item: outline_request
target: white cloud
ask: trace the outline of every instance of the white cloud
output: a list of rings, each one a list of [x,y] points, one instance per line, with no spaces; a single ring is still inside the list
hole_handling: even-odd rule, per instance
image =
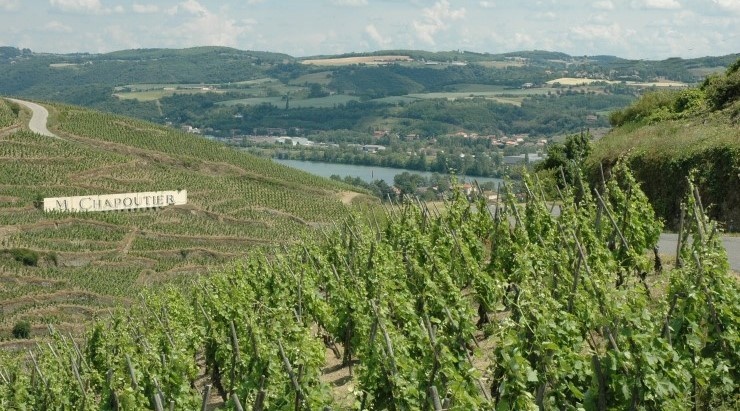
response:
[[[13,11],[18,10],[19,6],[19,0],[0,0],[0,10],[11,11]]]
[[[465,7],[455,10],[451,9],[448,0],[439,0],[433,6],[422,9],[422,21],[414,20],[413,23],[417,38],[426,43],[431,45],[435,45],[435,41],[434,37],[439,31],[448,29],[448,22],[463,19],[466,13]]]
[[[378,30],[373,24],[370,24],[365,27],[365,31],[368,36],[379,46],[384,48],[389,46],[391,43],[391,39],[382,36]]]
[[[611,41],[619,39],[623,39],[625,35],[634,34],[629,30],[624,30],[618,23],[614,23],[610,25],[590,24],[572,27],[571,32],[578,38],[588,40],[604,40]]]
[[[63,33],[69,33],[74,32],[72,28],[58,21],[50,21],[43,26],[43,30],[48,32]]]
[[[592,7],[596,9],[603,10],[614,10],[614,4],[609,0],[604,0],[600,1],[597,1],[593,3],[592,2]]]
[[[132,7],[132,8],[135,13],[146,14],[152,13],[156,13],[159,11],[159,7],[157,5],[149,4],[142,4],[134,3]]]
[[[338,6],[351,6],[355,7],[360,6],[364,6],[368,4],[366,0],[332,0],[329,2],[333,5]]]
[[[479,1],[479,3],[480,7],[485,8],[494,8],[495,6],[494,2],[488,1]]]
[[[126,29],[126,28],[119,25],[113,25],[106,28],[105,31],[106,33],[115,45],[115,48],[128,48],[126,49],[140,48],[140,45],[133,34],[133,33]]]
[[[167,14],[176,14],[182,11],[190,15],[184,22],[165,32],[172,40],[185,46],[204,45],[212,45],[238,47],[240,37],[245,33],[251,31],[255,21],[251,19],[244,19],[240,22],[225,16],[214,14],[196,0],[189,0],[179,4],[174,8],[167,10]]]
[[[553,12],[549,11],[548,12],[544,12],[538,13],[535,14],[535,18],[541,20],[551,20],[549,21],[555,20],[558,18],[557,14]]]
[[[740,13],[740,0],[712,0],[712,2],[720,8],[726,10]]]
[[[187,12],[191,14],[202,16],[206,16],[206,15],[210,14],[208,10],[196,0],[187,0],[187,1],[179,4],[178,7],[180,7]]]
[[[64,11],[77,12],[90,12],[97,13],[103,11],[102,6],[99,0],[50,0],[50,6],[58,8]]]
[[[681,9],[681,4],[676,0],[641,0],[637,1],[633,1],[632,4],[633,8],[656,9],[668,10],[675,9]]]

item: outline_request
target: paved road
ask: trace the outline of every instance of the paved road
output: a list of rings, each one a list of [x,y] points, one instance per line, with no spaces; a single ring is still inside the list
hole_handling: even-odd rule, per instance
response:
[[[47,127],[48,113],[47,109],[40,105],[35,103],[11,98],[9,100],[22,105],[28,108],[32,111],[32,116],[29,122],[29,128],[32,132],[51,137],[60,138],[49,131]]]
[[[725,236],[723,239],[723,244],[727,252],[728,259],[732,270],[740,272],[740,237]],[[669,255],[675,258],[677,242],[677,234],[662,233],[658,243],[659,251],[660,253]]]

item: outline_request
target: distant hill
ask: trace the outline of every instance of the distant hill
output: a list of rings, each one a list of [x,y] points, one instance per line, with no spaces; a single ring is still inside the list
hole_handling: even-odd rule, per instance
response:
[[[740,128],[740,58],[723,74],[711,76],[698,87],[681,91],[664,91],[647,94],[630,106],[611,115],[611,121],[616,128],[596,144],[588,162],[595,179],[599,178],[598,164],[603,163],[607,168],[621,157],[629,162],[658,215],[675,228],[680,220],[680,202],[688,186],[687,178],[692,172],[697,182],[706,208],[711,217],[723,223],[727,230],[740,231]]]
[[[13,128],[19,121],[13,106],[0,98],[0,340],[7,337],[15,321],[25,318],[35,324],[52,321],[67,329],[75,329],[101,309],[120,303],[128,304],[141,290],[159,283],[183,283],[229,261],[254,253],[271,254],[281,247],[318,234],[316,227],[328,226],[350,209],[341,201],[349,186],[292,169],[174,129],[128,118],[65,105],[45,104],[51,112],[50,129],[62,138],[58,140]],[[46,213],[39,209],[41,199],[48,197],[157,191],[187,189],[189,204],[142,211],[68,214]]]
[[[530,135],[534,141],[584,130],[609,128],[608,113],[623,108],[645,92],[657,87],[681,87],[697,84],[713,73],[720,72],[738,58],[738,54],[693,59],[633,60],[610,56],[573,56],[560,52],[536,50],[495,54],[461,50],[434,52],[419,50],[383,50],[375,52],[299,58],[279,53],[240,50],[224,47],[199,47],[183,49],[138,49],[99,54],[84,53],[62,54],[35,53],[31,50],[0,46],[0,95],[13,96],[78,105],[164,124],[196,127],[217,138],[252,135],[254,130],[280,128],[307,137],[330,131],[354,133],[371,139],[375,130],[398,136],[417,135],[425,144],[439,136],[462,132],[481,135]],[[479,115],[466,115],[464,119],[449,114],[472,111]]]
[[[199,128],[203,134],[240,146],[257,146],[249,137],[267,130],[280,130],[282,134],[305,137],[312,141],[336,144],[339,149],[328,153],[320,147],[295,147],[295,152],[313,150],[306,159],[389,166],[431,170],[430,164],[437,164],[436,171],[445,169],[438,153],[452,153],[470,158],[497,158],[508,155],[532,154],[541,149],[542,141],[586,130],[600,136],[610,128],[609,113],[622,109],[650,90],[684,88],[701,83],[708,76],[725,70],[740,54],[689,59],[673,58],[658,61],[625,59],[615,56],[574,56],[554,51],[531,50],[497,54],[460,50],[433,52],[421,50],[381,50],[374,52],[300,58],[279,53],[240,50],[226,47],[199,47],[183,49],[138,49],[99,54],[83,53],[61,54],[36,53],[27,49],[0,47],[0,95],[72,104],[168,125]],[[377,144],[390,147],[380,162],[360,155],[342,144]],[[481,143],[515,136],[523,138],[521,146]],[[489,165],[476,166],[488,176],[502,176],[508,171]],[[477,136],[459,145],[452,139],[438,138],[459,135]],[[271,147],[260,154],[275,155]]]

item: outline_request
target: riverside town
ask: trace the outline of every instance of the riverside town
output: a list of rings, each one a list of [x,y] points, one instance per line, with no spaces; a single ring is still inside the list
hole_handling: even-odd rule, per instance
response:
[[[181,190],[179,191],[166,191],[99,195],[47,198],[44,199],[44,211],[49,212],[75,212],[98,211],[107,211],[137,209],[162,207],[172,205],[182,205],[187,203],[187,190]]]

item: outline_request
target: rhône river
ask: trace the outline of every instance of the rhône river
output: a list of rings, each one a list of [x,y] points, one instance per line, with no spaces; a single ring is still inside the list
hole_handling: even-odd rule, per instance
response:
[[[434,173],[429,172],[410,170],[396,168],[341,164],[295,160],[272,159],[275,162],[304,171],[327,178],[333,175],[338,175],[343,178],[347,176],[358,177],[367,182],[371,182],[374,180],[382,180],[391,185],[393,184],[394,176],[406,172],[422,175],[427,178]],[[492,182],[496,185],[499,183],[503,183],[503,179],[482,177],[470,177],[458,176],[459,180],[471,181],[476,180],[480,183],[488,182]]]

